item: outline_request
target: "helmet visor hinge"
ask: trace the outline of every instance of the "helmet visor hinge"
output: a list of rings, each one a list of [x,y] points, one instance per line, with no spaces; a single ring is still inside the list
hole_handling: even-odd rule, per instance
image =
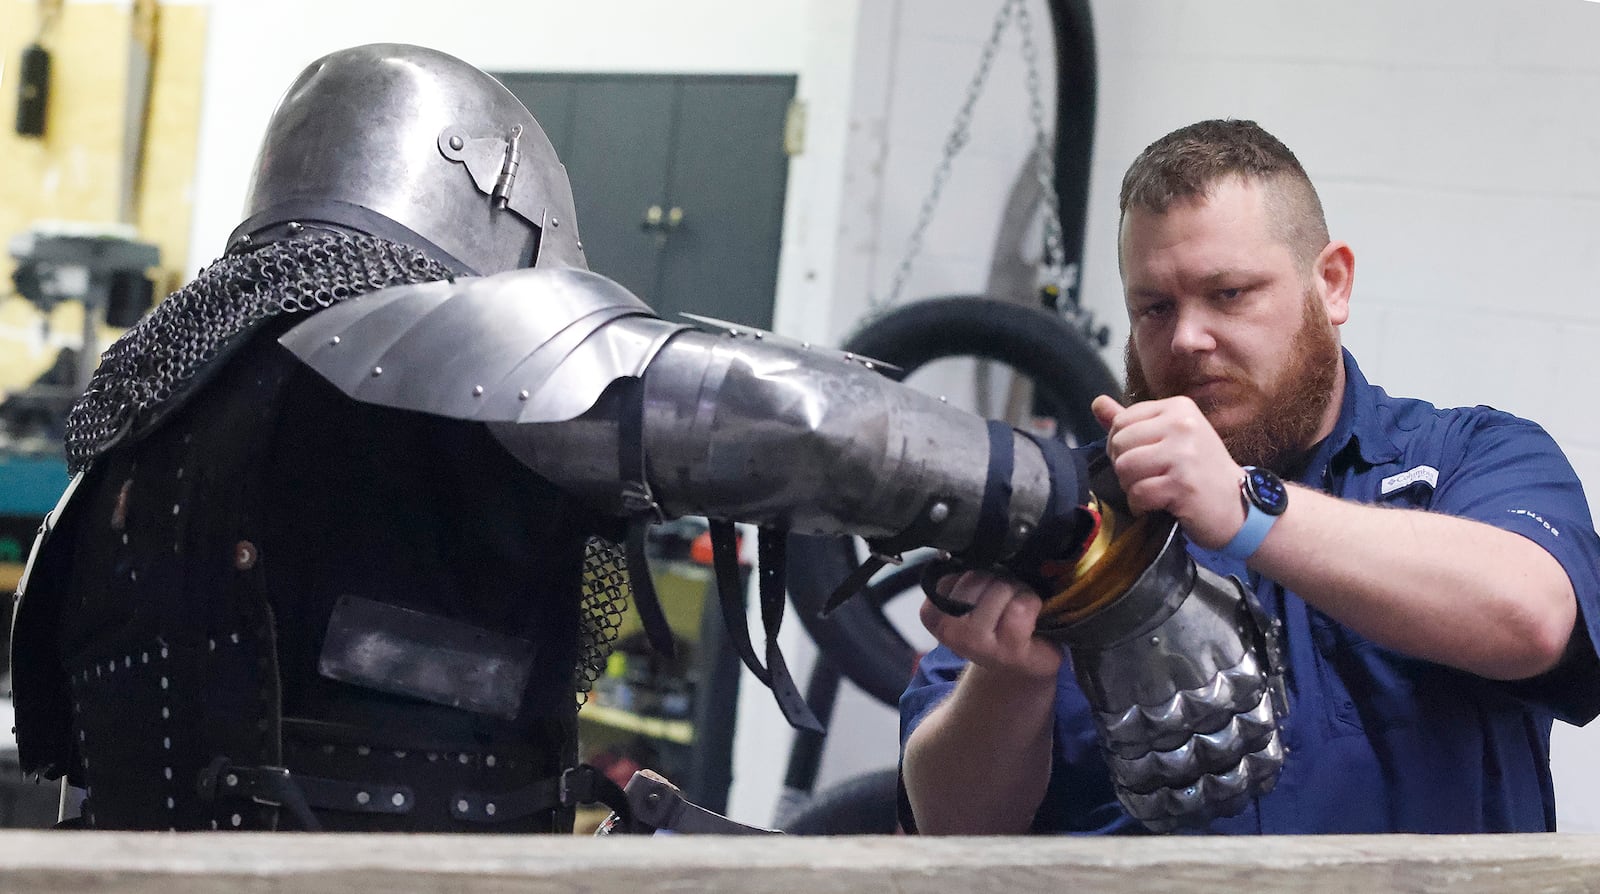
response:
[[[438,138],[438,149],[445,158],[466,167],[477,189],[489,198],[495,209],[508,209],[534,222],[525,209],[516,207],[513,197],[520,162],[523,127],[519,124],[512,127],[508,137],[471,138],[454,126],[444,128]]]
[[[520,141],[523,127],[519,124],[512,127],[507,143],[502,167],[491,194],[491,201],[498,210],[506,208],[513,188],[520,159]]]

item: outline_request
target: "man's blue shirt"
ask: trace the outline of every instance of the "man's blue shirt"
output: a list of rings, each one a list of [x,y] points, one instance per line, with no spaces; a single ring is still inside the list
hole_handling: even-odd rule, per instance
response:
[[[1237,816],[1211,822],[1209,831],[1220,833],[1321,833],[1554,831],[1555,811],[1548,755],[1553,718],[1581,725],[1600,713],[1600,575],[1600,547],[1579,480],[1555,442],[1536,424],[1486,407],[1440,409],[1421,401],[1392,397],[1366,381],[1351,355],[1345,351],[1346,388],[1334,432],[1321,444],[1298,482],[1349,500],[1458,515],[1523,535],[1548,551],[1565,568],[1577,596],[1580,618],[1566,657],[1555,670],[1527,681],[1498,681],[1406,656],[1368,640],[1237,562],[1191,545],[1191,554],[1207,568],[1248,581],[1265,609],[1280,619],[1290,710],[1283,732],[1288,757],[1275,788]],[[1037,831],[1136,832],[1143,828],[1123,811],[1114,796],[1086,700],[1065,662],[1057,692],[1054,763],[1049,789],[1034,826]],[[918,722],[950,692],[965,662],[941,645],[925,656],[901,701],[902,745]]]

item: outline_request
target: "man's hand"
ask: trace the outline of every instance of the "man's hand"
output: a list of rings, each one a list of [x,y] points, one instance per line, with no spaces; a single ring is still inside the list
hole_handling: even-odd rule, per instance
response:
[[[1141,402],[1127,408],[1104,394],[1093,401],[1092,410],[1108,432],[1106,451],[1127,497],[1129,508],[1135,512],[1165,511],[1179,521],[1190,540],[1208,549],[1225,545],[1242,527],[1246,516],[1239,488],[1242,473],[1213,427],[1190,398],[1184,396]]]
[[[935,584],[940,596],[974,607],[961,617],[948,616],[926,600],[921,611],[922,622],[942,643],[970,662],[962,671],[954,690],[924,718],[907,739],[902,767],[906,793],[923,834],[1024,834],[1043,800],[1051,773],[1056,678],[1064,659],[1063,648],[1032,634],[1042,602],[1030,588],[1008,577],[976,570],[942,576]]]
[[[1013,579],[979,571],[966,571],[941,577],[936,584],[939,594],[952,601],[972,605],[972,611],[959,617],[948,615],[928,601],[924,602],[920,615],[923,624],[938,640],[964,659],[989,671],[1025,677],[1055,679],[1063,659],[1062,647],[1032,635],[1043,603],[1032,589]]]

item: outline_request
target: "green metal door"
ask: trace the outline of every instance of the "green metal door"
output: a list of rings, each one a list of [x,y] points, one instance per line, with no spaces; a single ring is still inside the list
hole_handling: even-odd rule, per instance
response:
[[[567,167],[573,188],[583,242],[592,269],[623,283],[668,319],[690,312],[764,328],[771,327],[789,159],[784,144],[785,123],[796,85],[793,76],[684,76],[510,73],[497,76],[535,113]]]

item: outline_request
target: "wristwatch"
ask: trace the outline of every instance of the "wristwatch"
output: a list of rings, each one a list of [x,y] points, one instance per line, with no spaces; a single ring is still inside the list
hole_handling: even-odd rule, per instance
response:
[[[1241,487],[1242,496],[1247,515],[1244,525],[1220,551],[1223,555],[1243,561],[1249,559],[1257,550],[1278,518],[1286,510],[1288,495],[1287,489],[1279,477],[1269,470],[1253,466],[1244,466]]]

